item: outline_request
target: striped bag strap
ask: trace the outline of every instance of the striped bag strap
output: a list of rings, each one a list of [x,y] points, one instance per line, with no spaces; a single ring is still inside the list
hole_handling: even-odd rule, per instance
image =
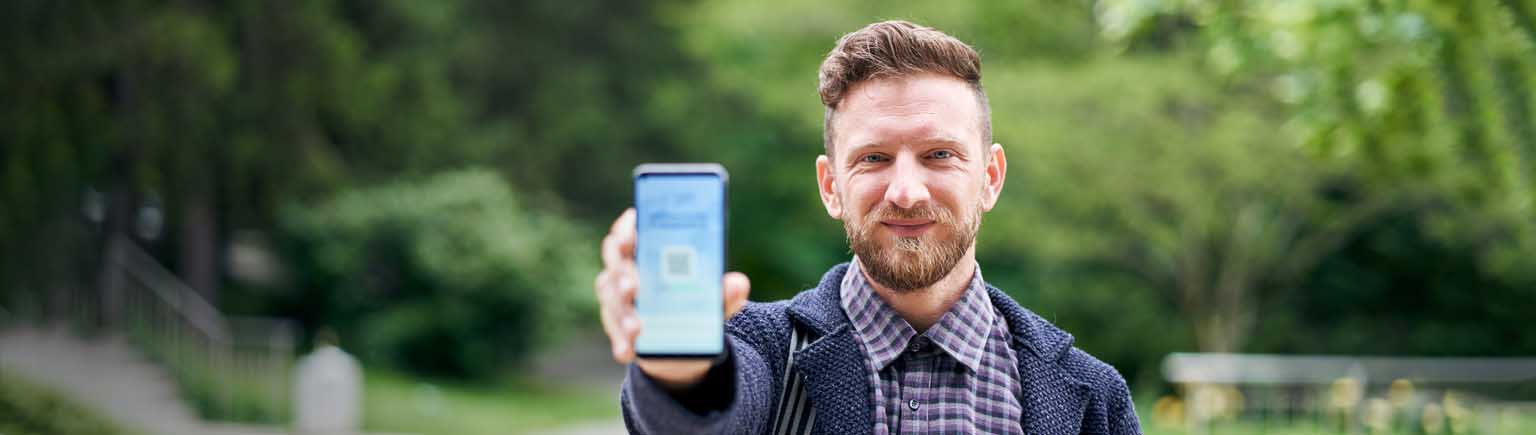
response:
[[[811,407],[805,390],[804,379],[793,371],[796,351],[803,349],[808,343],[807,337],[801,335],[798,328],[792,326],[784,373],[784,380],[778,402],[773,433],[779,435],[790,435],[809,434],[815,419],[815,412]]]

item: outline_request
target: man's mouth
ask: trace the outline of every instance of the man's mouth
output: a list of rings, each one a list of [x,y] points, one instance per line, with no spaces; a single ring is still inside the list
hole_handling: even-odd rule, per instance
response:
[[[931,228],[934,224],[934,220],[922,219],[893,219],[880,221],[881,225],[899,237],[919,237]]]

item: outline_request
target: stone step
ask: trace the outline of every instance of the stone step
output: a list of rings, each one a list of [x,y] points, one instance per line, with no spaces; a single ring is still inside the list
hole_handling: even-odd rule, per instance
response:
[[[17,327],[0,331],[0,369],[23,380],[51,388],[63,395],[114,420],[128,429],[147,434],[174,435],[275,435],[287,433],[281,428],[251,425],[211,424],[202,421],[182,399],[172,377],[133,348],[123,337],[114,335],[94,338],[79,338],[63,328],[39,328]]]

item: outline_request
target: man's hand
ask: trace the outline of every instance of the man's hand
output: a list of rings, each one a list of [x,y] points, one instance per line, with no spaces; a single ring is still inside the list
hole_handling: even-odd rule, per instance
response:
[[[679,391],[692,386],[703,380],[711,365],[709,360],[636,360],[634,344],[643,326],[634,309],[634,303],[639,281],[635,263],[635,233],[636,211],[631,207],[615,220],[608,235],[603,239],[601,251],[604,268],[596,277],[594,287],[600,306],[600,315],[604,330],[610,340],[614,360],[624,365],[634,360],[645,374],[670,390]],[[726,320],[740,311],[746,302],[750,287],[749,279],[739,271],[724,274],[723,288]]]

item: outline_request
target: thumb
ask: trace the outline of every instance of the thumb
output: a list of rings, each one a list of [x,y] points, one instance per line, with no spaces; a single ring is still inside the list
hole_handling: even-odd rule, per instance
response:
[[[745,274],[738,272],[729,272],[724,275],[723,287],[725,306],[725,318],[729,319],[741,310],[746,304],[750,290],[750,282]]]

